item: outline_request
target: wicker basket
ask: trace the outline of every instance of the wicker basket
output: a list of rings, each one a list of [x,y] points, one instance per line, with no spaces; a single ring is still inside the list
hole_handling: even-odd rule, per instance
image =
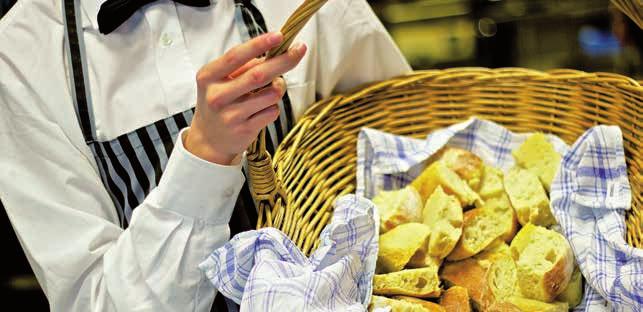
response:
[[[643,28],[643,0],[611,0],[612,3],[620,10],[629,17],[641,28]]]
[[[620,75],[605,73],[589,73],[573,70],[555,70],[546,72],[517,68],[490,69],[482,68],[454,68],[456,69],[423,71],[362,87],[353,93],[337,95],[316,103],[307,111],[280,145],[272,159],[265,149],[265,133],[248,149],[248,158],[252,193],[259,205],[259,218],[257,227],[275,227],[286,233],[307,254],[316,248],[321,230],[330,221],[335,197],[355,192],[356,145],[357,135],[361,127],[369,127],[396,134],[422,138],[435,129],[448,126],[475,116],[499,123],[514,131],[521,132],[540,131],[557,135],[570,144],[591,126],[598,124],[619,125],[623,133],[629,175],[633,193],[633,207],[627,215],[627,241],[640,249],[643,245],[643,216],[641,139],[643,135],[643,88],[639,82]],[[306,1],[302,7],[319,6],[325,1]],[[284,35],[291,41],[296,33],[285,31]],[[293,15],[313,13],[301,8]]]

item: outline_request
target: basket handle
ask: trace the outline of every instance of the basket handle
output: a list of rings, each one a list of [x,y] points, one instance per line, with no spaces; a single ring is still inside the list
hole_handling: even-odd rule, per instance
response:
[[[248,173],[251,193],[258,206],[260,217],[263,210],[273,211],[273,207],[277,210],[286,205],[286,198],[282,187],[276,176],[273,166],[271,156],[266,149],[266,130],[262,129],[257,138],[249,147],[247,151]],[[318,11],[328,0],[305,0],[288,19],[281,30],[284,37],[283,42],[278,46],[270,50],[267,54],[266,59],[269,59],[287,52],[295,37],[310,19],[314,13]],[[268,225],[279,226],[279,224],[272,224],[273,221],[280,224],[281,218],[275,220],[267,220]],[[261,225],[261,220],[257,223]],[[268,216],[272,215],[268,212]]]

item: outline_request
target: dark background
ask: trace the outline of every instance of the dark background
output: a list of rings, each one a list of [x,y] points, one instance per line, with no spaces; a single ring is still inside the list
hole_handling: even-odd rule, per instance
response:
[[[608,0],[434,0],[388,1],[369,1],[402,50],[414,69],[446,68],[463,66],[502,67],[524,67],[542,70],[557,68],[572,68],[587,71],[600,71],[620,73],[638,79],[643,79],[641,60],[643,34],[628,18],[609,6]],[[4,210],[0,204],[0,247],[5,256],[0,271],[0,293],[5,307],[18,306],[27,311],[47,310],[47,302],[32,273]],[[0,17],[9,10],[15,0],[0,0]]]

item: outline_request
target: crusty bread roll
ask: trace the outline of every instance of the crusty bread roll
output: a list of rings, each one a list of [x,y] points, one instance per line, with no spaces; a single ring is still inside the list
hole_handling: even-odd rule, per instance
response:
[[[491,212],[497,216],[501,230],[500,240],[501,239],[506,242],[510,242],[515,235],[518,229],[518,222],[516,213],[512,206],[508,196],[503,189],[503,191],[494,197],[486,198],[483,208]]]
[[[453,249],[458,241],[462,233],[463,219],[462,207],[456,197],[445,193],[440,185],[438,186],[426,202],[423,212],[423,223],[427,225],[431,231],[428,247],[428,255],[441,259],[445,258]]]
[[[484,165],[482,179],[478,189],[478,193],[484,201],[488,198],[497,196],[504,192],[503,179],[503,175],[502,171],[496,168],[490,166]]]
[[[377,207],[380,218],[380,235],[388,231],[401,224],[413,222],[421,223],[422,219],[423,201],[415,188],[408,186],[402,189],[391,191],[382,191],[371,200]]]
[[[568,312],[569,308],[566,302],[557,302],[547,303],[531,299],[520,297],[511,297],[505,301],[518,307],[521,311],[526,312]]]
[[[577,265],[572,274],[569,284],[561,294],[555,299],[560,302],[564,302],[568,303],[570,309],[572,309],[579,305],[583,298],[583,294],[582,275]]]
[[[551,183],[559,167],[561,160],[561,156],[554,150],[553,146],[542,133],[536,133],[536,134],[529,136],[520,147],[512,151],[515,160],[517,165],[528,170],[537,176],[547,191],[550,192]]]
[[[464,259],[472,256],[482,251],[502,235],[504,231],[502,227],[502,220],[491,211],[481,208],[475,208],[464,213],[464,223],[462,236],[451,253],[447,256],[447,260],[454,261]]]
[[[485,311],[495,300],[492,290],[488,283],[487,277],[489,273],[489,268],[485,268],[479,264],[476,259],[470,258],[461,261],[453,262],[446,262],[443,266],[440,277],[448,287],[458,286],[466,288],[476,311]]]
[[[379,308],[390,308],[389,312],[428,312],[431,311],[419,304],[387,298],[388,297],[376,296],[375,295],[371,297],[371,301],[368,311],[374,311]]]
[[[373,294],[380,295],[404,295],[422,298],[435,298],[439,297],[441,293],[440,282],[437,272],[434,268],[421,268],[417,269],[408,269],[396,272],[385,274],[376,274],[373,279]]]
[[[519,284],[523,296],[527,298],[551,303],[568,286],[574,267],[574,259],[570,245],[564,237],[557,232],[538,226],[529,223],[521,229],[511,243],[510,250],[517,267]]]
[[[548,226],[556,223],[549,206],[549,201],[545,192],[540,182],[536,176],[527,170],[519,168],[512,168],[504,177],[504,186],[517,215],[518,221],[523,225],[530,223],[542,226]]]
[[[467,206],[475,204],[480,207],[483,202],[479,195],[473,191],[469,185],[450,169],[449,169],[443,161],[436,161],[422,172],[411,184],[420,194],[423,200],[426,201],[439,185],[443,187],[444,191],[448,194],[452,194],[456,196],[460,202],[462,206]]]
[[[424,307],[427,311],[436,312],[446,312],[445,308],[435,303],[413,297],[405,296],[394,296],[393,299],[399,300],[411,303],[418,304]]]
[[[482,176],[482,172],[483,162],[478,156],[466,150],[458,148],[446,147],[439,152],[439,157],[438,159],[444,162],[448,168],[452,170],[472,188],[475,189],[479,186]]]
[[[379,241],[379,249],[377,263],[377,271],[384,273],[399,271],[404,268],[414,254],[421,248],[426,245],[431,232],[429,227],[420,223],[406,223],[396,227],[380,236]]]
[[[448,312],[471,312],[470,300],[468,292],[466,288],[458,286],[454,286],[444,291],[440,300],[440,305]]]

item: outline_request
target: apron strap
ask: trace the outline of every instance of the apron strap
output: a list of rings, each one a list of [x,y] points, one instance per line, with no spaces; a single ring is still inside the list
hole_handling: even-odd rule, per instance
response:
[[[82,22],[81,20],[78,0],[62,0],[63,20],[66,26],[64,45],[66,52],[67,60],[71,70],[70,83],[73,87],[70,90],[81,129],[86,143],[90,144],[95,142],[93,119],[89,117],[91,113],[90,107],[91,99],[90,93],[86,86],[88,86],[87,67],[83,54],[84,50],[84,43],[82,35]]]

